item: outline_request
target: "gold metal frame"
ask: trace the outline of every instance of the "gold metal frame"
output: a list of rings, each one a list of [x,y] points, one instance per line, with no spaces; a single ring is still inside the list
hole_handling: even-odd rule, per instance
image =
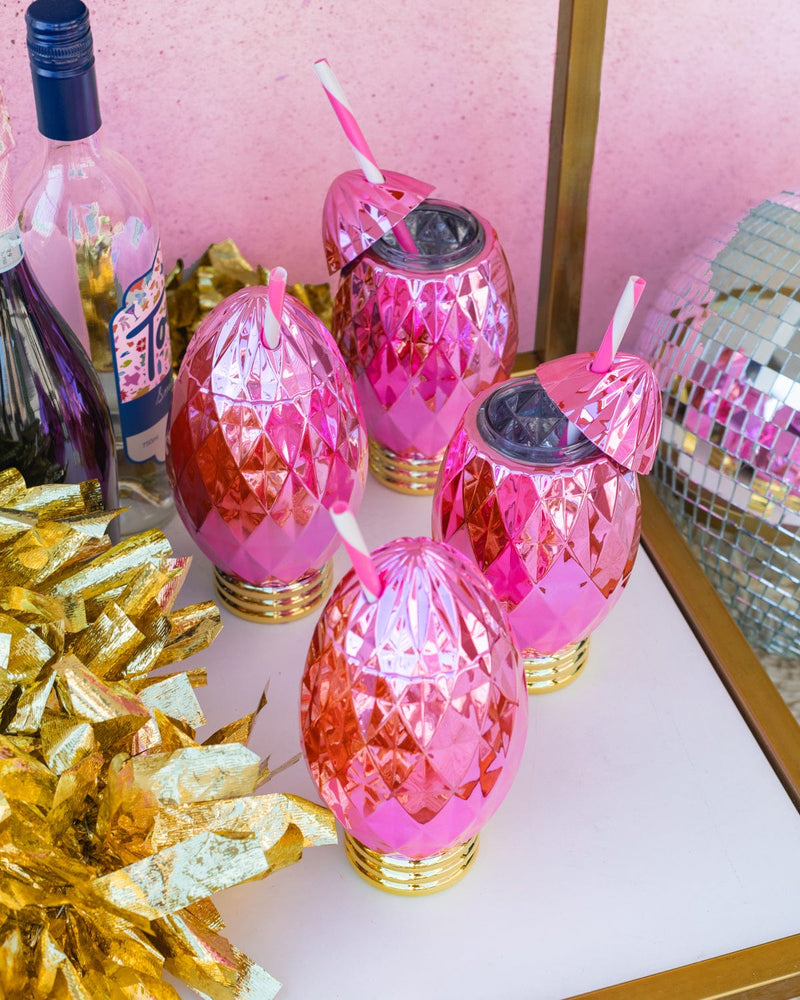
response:
[[[544,361],[575,351],[581,296],[589,194],[600,102],[600,80],[605,32],[607,0],[561,0],[559,7],[549,146],[549,152],[534,355]]]
[[[642,479],[643,523],[642,545],[782,783],[793,804],[800,810],[800,728],[748,643],[649,484]],[[792,1000],[800,995],[800,933],[792,936],[584,994],[570,1000],[720,1000],[724,998],[745,998],[749,1000]]]

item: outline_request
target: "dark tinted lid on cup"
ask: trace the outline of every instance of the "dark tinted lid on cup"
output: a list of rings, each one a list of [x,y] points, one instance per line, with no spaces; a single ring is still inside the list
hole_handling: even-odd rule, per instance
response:
[[[544,390],[536,374],[510,380],[502,384],[485,399],[477,415],[478,430],[485,442],[502,455],[522,463],[539,466],[573,465],[599,454],[599,449],[572,424],[558,409]]]
[[[88,11],[82,0],[36,0],[26,10],[27,42],[39,130],[46,137],[61,141],[70,141],[83,138],[96,132],[101,123],[94,68],[93,45]]]

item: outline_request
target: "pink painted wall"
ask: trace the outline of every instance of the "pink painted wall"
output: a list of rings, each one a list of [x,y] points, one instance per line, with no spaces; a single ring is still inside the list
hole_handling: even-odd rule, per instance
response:
[[[332,178],[356,164],[312,68],[315,59],[325,56],[330,60],[380,164],[434,183],[440,197],[467,205],[494,223],[508,256],[521,301],[524,340],[532,347],[539,264],[557,0],[502,0],[488,18],[485,0],[450,0],[421,4],[391,0],[289,0],[280,4],[240,0],[177,2],[173,0],[88,0],[95,42],[98,83],[107,138],[143,170],[160,215],[166,266],[180,256],[189,264],[212,242],[231,236],[251,262],[286,265],[291,280],[327,280],[320,235],[322,199]],[[19,170],[38,144],[25,41],[25,0],[1,0],[0,4],[1,76],[19,143],[13,164]]]
[[[532,346],[536,307],[552,78],[558,0],[445,0],[427,4],[389,0],[291,0],[285,3],[92,0],[91,6],[100,94],[109,140],[143,169],[160,212],[167,266],[180,256],[189,264],[212,242],[231,235],[252,262],[286,265],[293,280],[320,281],[326,277],[319,236],[321,204],[331,178],[354,164],[311,67],[315,58],[328,56],[381,164],[436,183],[439,196],[466,204],[494,222],[508,256],[518,291],[524,346]],[[583,347],[596,347],[628,273],[641,273],[649,282],[637,320],[680,256],[754,203],[800,181],[800,133],[792,110],[800,85],[800,63],[795,52],[800,9],[795,0],[756,5],[750,0],[609,0],[600,118],[591,200],[580,336]],[[38,145],[23,28],[26,0],[0,2],[1,74],[19,143],[13,162],[18,173]]]
[[[800,131],[796,111],[800,80],[797,38],[800,27],[800,5],[794,0],[755,3],[750,0],[641,0],[609,0],[600,112],[589,216],[580,336],[585,347],[595,347],[629,273],[641,273],[649,282],[625,343],[633,343],[644,316],[663,282],[682,257],[753,206],[782,190],[800,187]]]

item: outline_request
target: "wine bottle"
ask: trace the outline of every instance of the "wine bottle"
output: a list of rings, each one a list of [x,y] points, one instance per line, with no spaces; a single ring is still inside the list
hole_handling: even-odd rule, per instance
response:
[[[80,0],[35,0],[26,11],[27,39],[39,129],[45,140],[44,160],[36,181],[24,200],[21,223],[26,256],[42,286],[71,325],[88,352],[110,407],[117,443],[121,503],[130,509],[121,516],[123,534],[163,524],[175,510],[165,465],[165,435],[172,394],[171,350],[167,319],[162,257],[155,211],[144,183],[134,166],[106,145],[102,133],[88,10]]]
[[[110,414],[96,376],[83,348],[33,278],[24,256],[9,174],[8,157],[13,145],[8,113],[0,90],[0,469],[17,468],[29,486],[60,482],[77,483],[91,479],[99,479],[107,508],[118,507],[116,456]],[[115,526],[109,532],[117,535]]]

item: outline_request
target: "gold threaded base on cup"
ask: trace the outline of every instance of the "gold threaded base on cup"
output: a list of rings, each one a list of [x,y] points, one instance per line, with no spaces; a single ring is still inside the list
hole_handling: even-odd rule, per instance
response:
[[[461,879],[474,862],[478,848],[479,834],[452,848],[422,859],[410,859],[396,854],[386,854],[370,849],[346,832],[344,836],[345,852],[354,869],[365,881],[389,893],[406,896],[431,894],[445,889]]]
[[[432,458],[416,458],[398,454],[370,439],[369,446],[369,466],[372,473],[382,484],[393,490],[401,493],[420,496],[433,494],[444,452]]]
[[[224,607],[241,618],[258,623],[281,623],[293,621],[314,611],[326,598],[331,588],[333,575],[332,562],[328,561],[323,567],[287,584],[280,583],[253,585],[214,567],[214,581],[217,594]]]
[[[589,637],[569,644],[553,654],[538,656],[523,652],[523,660],[528,694],[544,693],[564,687],[573,681],[584,666],[588,658],[589,646]]]

